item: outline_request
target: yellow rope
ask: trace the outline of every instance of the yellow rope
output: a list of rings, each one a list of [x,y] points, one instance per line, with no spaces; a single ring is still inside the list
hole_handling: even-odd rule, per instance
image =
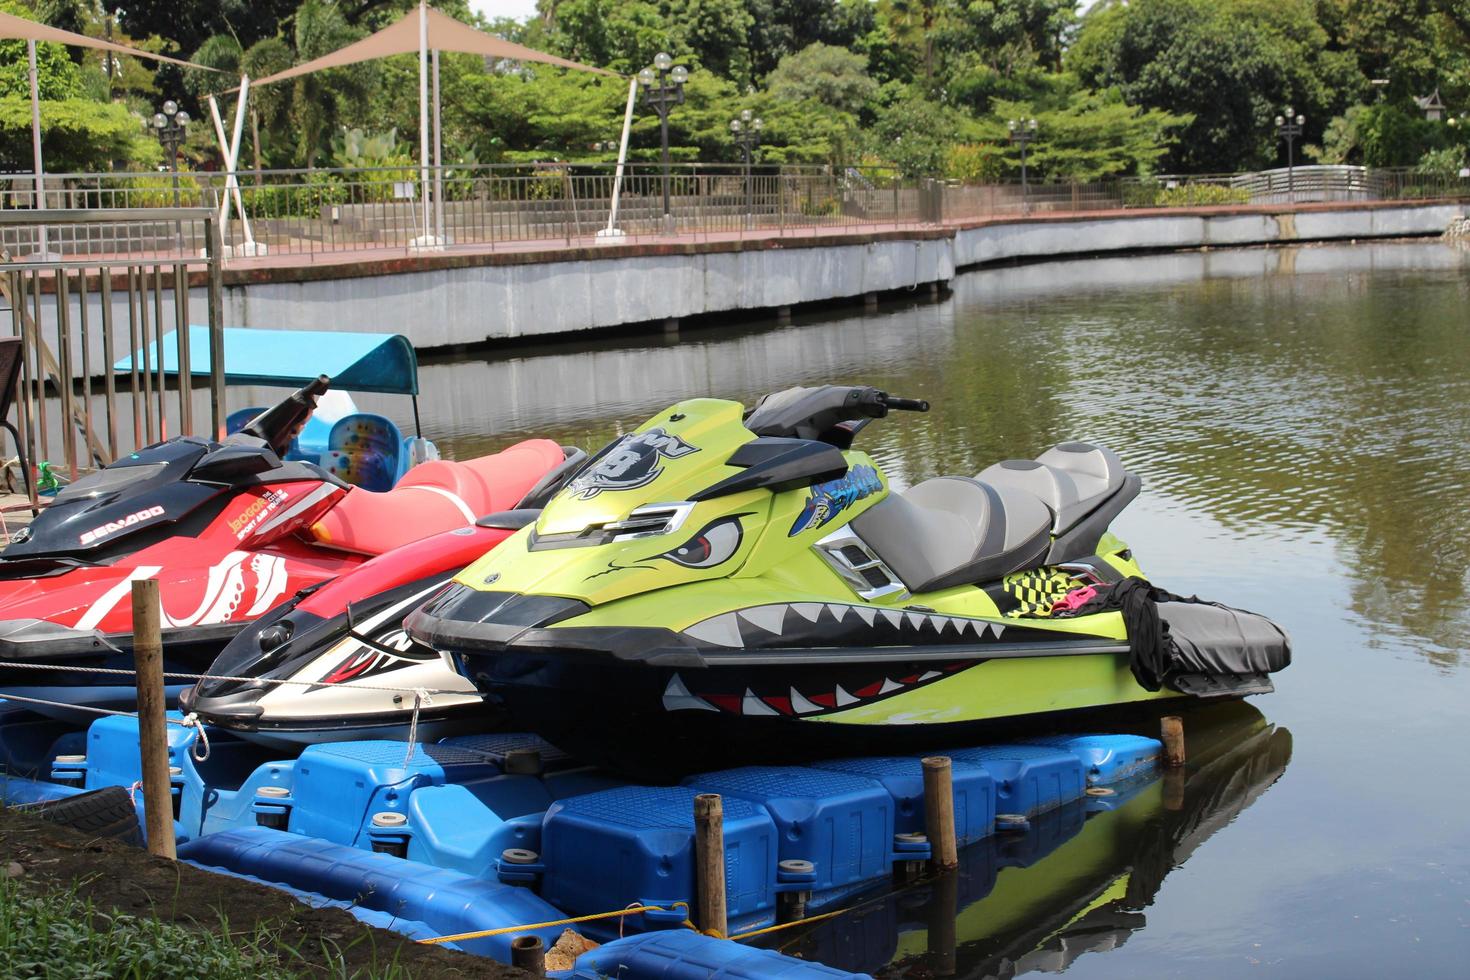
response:
[[[685,909],[686,917],[682,924],[692,929],[696,927],[687,918],[688,903],[678,902],[667,908],[659,906],[641,906],[620,910],[531,924],[505,927],[430,938],[418,940],[421,944],[435,944],[464,941],[511,933],[528,931],[632,915],[652,911],[671,911],[681,908]]]
[[[853,910],[852,907],[811,916],[725,937],[732,941],[737,941],[802,925],[806,925],[845,914]]]

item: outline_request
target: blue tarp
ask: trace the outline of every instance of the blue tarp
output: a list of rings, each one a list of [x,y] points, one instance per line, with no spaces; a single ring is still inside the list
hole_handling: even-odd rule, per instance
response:
[[[418,395],[417,362],[412,345],[403,335],[224,327],[225,375],[226,384],[301,387],[323,373],[330,378],[336,390]],[[207,376],[211,373],[208,328],[201,325],[189,326],[190,375]],[[178,373],[178,345],[173,331],[163,337],[164,373]],[[157,344],[148,345],[149,368],[157,371]],[[132,371],[132,356],[117,362],[116,371]]]

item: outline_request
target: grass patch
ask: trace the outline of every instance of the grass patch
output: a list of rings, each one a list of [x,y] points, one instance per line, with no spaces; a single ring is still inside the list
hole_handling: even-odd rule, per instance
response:
[[[180,977],[207,977],[211,980],[260,980],[264,978],[336,977],[393,980],[410,974],[395,960],[365,969],[349,969],[345,952],[323,937],[318,951],[289,946],[278,930],[264,924],[248,931],[232,931],[224,918],[210,932],[99,907],[92,899],[80,896],[75,888],[34,891],[9,878],[0,878],[0,975],[10,980],[173,980]]]

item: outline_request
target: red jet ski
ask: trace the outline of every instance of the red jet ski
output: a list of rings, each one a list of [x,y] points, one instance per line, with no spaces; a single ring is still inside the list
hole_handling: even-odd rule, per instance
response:
[[[128,704],[134,699],[129,677],[39,669],[30,665],[131,667],[131,582],[156,577],[160,585],[166,670],[200,673],[237,632],[277,606],[390,550],[449,529],[472,527],[477,517],[537,498],[576,462],[552,440],[528,440],[493,455],[466,462],[430,461],[412,468],[392,490],[380,493],[349,486],[313,463],[281,459],[330,382],[323,376],[263,413],[222,442],[182,436],[145,448],[67,486],[47,509],[0,554],[0,698],[7,694],[84,705]],[[39,711],[69,717],[64,708]]]

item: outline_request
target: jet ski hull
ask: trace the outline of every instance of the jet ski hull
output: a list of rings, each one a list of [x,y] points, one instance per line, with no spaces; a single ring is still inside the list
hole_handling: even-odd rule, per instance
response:
[[[1049,642],[828,649],[677,651],[679,634],[654,629],[609,631],[606,649],[589,648],[596,629],[535,629],[497,650],[438,644],[454,653],[460,672],[507,711],[515,727],[533,730],[575,756],[627,770],[680,770],[760,759],[892,750],[897,744],[922,748],[987,733],[1045,730],[1067,716],[1094,714],[1179,696],[1171,691],[1149,692],[1132,678],[1126,645],[1105,638],[1057,637]],[[410,619],[411,633],[427,627],[422,611]],[[577,636],[574,643],[556,645],[558,633]]]

